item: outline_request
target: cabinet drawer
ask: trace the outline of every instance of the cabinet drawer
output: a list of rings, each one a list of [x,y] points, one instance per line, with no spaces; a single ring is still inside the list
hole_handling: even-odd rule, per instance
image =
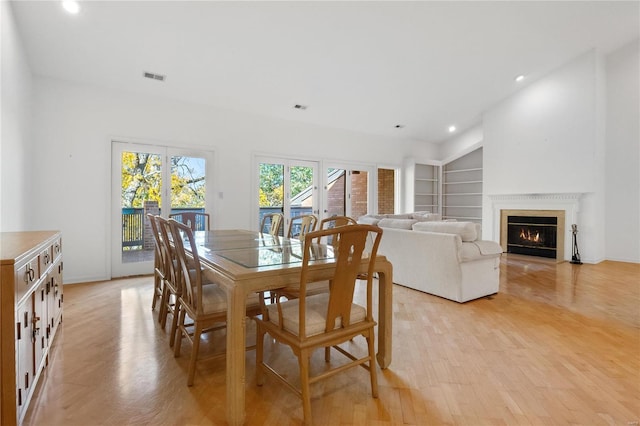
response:
[[[38,256],[17,270],[15,282],[16,292],[16,302],[19,302],[24,295],[31,290],[33,286],[39,279],[39,258]]]
[[[45,272],[48,267],[52,264],[53,260],[53,246],[48,246],[46,249],[41,252],[39,256],[40,266],[40,273],[44,275]]]
[[[58,258],[62,253],[62,243],[61,238],[57,238],[52,245],[52,252],[54,260]]]

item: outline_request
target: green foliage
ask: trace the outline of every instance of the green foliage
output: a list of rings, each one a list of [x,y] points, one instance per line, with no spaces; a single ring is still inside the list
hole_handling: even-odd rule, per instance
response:
[[[161,204],[162,185],[162,161],[159,155],[143,153],[126,152],[122,153],[122,207],[141,208],[145,200],[157,201]],[[193,165],[195,160],[188,157],[176,156],[171,158],[171,189],[172,207],[205,207],[205,175]]]
[[[279,207],[283,205],[284,195],[284,166],[281,164],[272,164],[260,163],[260,207]],[[295,166],[290,168],[290,191],[291,197],[294,197],[311,186],[313,183],[313,168],[302,166]]]

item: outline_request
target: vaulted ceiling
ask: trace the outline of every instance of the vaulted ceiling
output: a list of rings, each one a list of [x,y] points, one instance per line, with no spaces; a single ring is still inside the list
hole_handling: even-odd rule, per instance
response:
[[[13,1],[12,8],[34,74],[286,119],[384,136],[416,139],[436,143],[449,138],[448,127],[455,124],[459,131],[479,122],[483,111],[546,73],[593,48],[605,54],[639,37],[639,2],[606,1],[496,2],[473,1],[421,2],[335,2],[93,1],[80,2],[81,12],[72,16],[63,10],[59,1]],[[143,78],[144,71],[167,76],[164,82]],[[513,78],[521,74],[526,78],[518,84]],[[293,108],[298,103],[307,109]]]

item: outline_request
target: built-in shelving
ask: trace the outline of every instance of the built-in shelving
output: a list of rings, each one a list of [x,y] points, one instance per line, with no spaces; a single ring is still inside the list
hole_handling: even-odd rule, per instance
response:
[[[482,149],[481,147],[467,154],[443,165],[442,174],[442,213],[444,219],[454,219],[464,221],[482,222],[482,214],[483,176]]]
[[[440,181],[440,166],[436,165],[416,163],[414,167],[414,211],[422,211],[439,212]]]

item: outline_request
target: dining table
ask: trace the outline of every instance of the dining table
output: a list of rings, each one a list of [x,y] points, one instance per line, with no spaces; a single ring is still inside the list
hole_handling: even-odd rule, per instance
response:
[[[299,283],[302,263],[303,243],[296,238],[286,238],[249,230],[230,229],[194,232],[198,254],[202,267],[209,269],[216,283],[225,291],[227,298],[226,369],[226,417],[229,425],[243,425],[245,420],[245,396],[246,388],[245,368],[246,320],[246,297],[252,293],[278,289],[292,284]],[[390,365],[392,352],[392,265],[383,255],[376,255],[374,268],[378,283],[378,334],[376,360],[383,370]],[[330,280],[335,269],[332,246],[328,244],[317,244],[309,265],[310,281]],[[361,273],[367,273],[368,258],[363,258]]]

